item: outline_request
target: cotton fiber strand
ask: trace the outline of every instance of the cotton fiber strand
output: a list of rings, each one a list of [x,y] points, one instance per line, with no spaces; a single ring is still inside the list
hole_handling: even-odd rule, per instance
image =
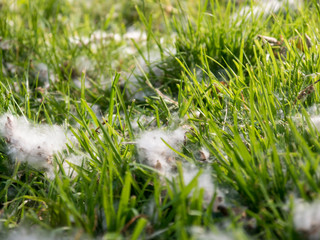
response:
[[[62,127],[56,125],[52,126],[46,125],[36,125],[32,124],[22,117],[15,117],[9,114],[5,114],[0,117],[0,135],[4,138],[7,143],[8,153],[13,160],[25,162],[36,168],[51,168],[51,161],[54,154],[59,152],[66,148],[67,139],[64,131]]]
[[[169,131],[157,130],[150,131],[143,133],[137,141],[138,152],[142,162],[152,167],[158,169],[161,173],[165,174],[170,174],[172,169],[175,165],[174,158],[176,156],[175,152],[170,149],[163,141],[164,140],[169,146],[178,151],[180,151],[182,145],[184,141],[185,135],[185,130],[181,128],[177,129],[177,130],[170,132]]]

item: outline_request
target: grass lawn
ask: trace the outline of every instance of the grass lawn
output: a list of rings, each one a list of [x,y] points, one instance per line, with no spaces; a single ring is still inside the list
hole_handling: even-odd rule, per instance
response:
[[[303,1],[293,0],[284,1],[162,0],[105,1],[99,0],[2,0],[0,7],[0,239],[8,240],[45,239],[303,239],[320,239],[320,82],[320,3],[316,0]]]

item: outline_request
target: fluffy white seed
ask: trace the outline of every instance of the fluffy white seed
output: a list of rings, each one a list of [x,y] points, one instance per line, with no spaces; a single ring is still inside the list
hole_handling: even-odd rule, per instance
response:
[[[160,130],[156,130],[145,132],[141,136],[137,141],[137,146],[139,155],[142,162],[152,167],[158,169],[162,173],[166,175],[171,173],[172,168],[175,166],[174,157],[176,156],[175,152],[170,149],[164,142],[164,141],[170,146],[174,149],[179,151],[184,141],[185,135],[185,129],[180,128],[172,132]]]
[[[51,126],[43,124],[44,125],[36,125],[31,123],[22,117],[15,117],[10,114],[5,114],[0,117],[0,135],[4,138],[7,143],[7,152],[11,157],[14,160],[22,162],[26,162],[36,168],[51,168],[51,161],[54,154],[59,152],[66,148],[67,139],[64,131],[62,127],[55,125]]]
[[[204,202],[206,203],[210,203],[216,191],[218,195],[217,198],[216,204],[220,204],[223,198],[222,193],[218,192],[216,188],[211,177],[210,171],[206,168],[197,179],[197,185],[198,189],[203,189],[204,191]],[[187,185],[194,179],[199,172],[199,169],[195,166],[191,166],[185,165],[183,169],[183,176],[184,184]],[[214,210],[217,206],[214,205]]]
[[[319,239],[320,233],[320,202],[319,200],[309,203],[302,200],[296,200],[293,212],[294,216],[293,218],[295,229],[305,234],[308,238],[309,239]]]

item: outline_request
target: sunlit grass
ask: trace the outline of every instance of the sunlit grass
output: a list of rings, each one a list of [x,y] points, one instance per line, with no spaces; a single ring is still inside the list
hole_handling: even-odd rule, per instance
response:
[[[317,238],[318,231],[313,231],[320,226],[319,199],[319,85],[319,21],[320,13],[317,1],[306,2],[296,7],[286,4],[270,13],[265,4],[225,1],[12,1],[1,1],[0,22],[0,57],[2,62],[0,72],[0,113],[24,117],[38,126],[29,140],[36,139],[36,132],[44,124],[59,125],[66,131],[68,143],[60,152],[49,159],[51,172],[27,163],[32,154],[17,144],[21,139],[8,133],[9,123],[4,117],[0,125],[0,238],[17,231],[28,231],[30,225],[42,229],[34,238],[47,234],[53,238],[65,234],[73,237],[115,239],[218,239],[224,237],[235,239],[296,239]],[[12,154],[12,148],[25,154]],[[28,156],[23,159],[12,159],[18,156]]]

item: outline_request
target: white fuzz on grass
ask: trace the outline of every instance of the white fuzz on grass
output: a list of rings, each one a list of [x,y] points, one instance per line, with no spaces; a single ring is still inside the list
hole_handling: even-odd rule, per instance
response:
[[[319,239],[320,237],[320,200],[319,200],[309,203],[302,200],[296,200],[293,212],[294,214],[293,219],[296,230],[304,234],[305,234],[308,239]]]
[[[258,16],[263,15],[263,17],[267,17],[273,13],[277,13],[281,11],[285,11],[286,10],[286,6],[288,6],[288,9],[292,10],[296,10],[301,7],[303,1],[299,0],[267,0],[269,1],[260,0],[258,1],[256,1],[256,3],[253,7],[249,6],[246,6],[240,10],[237,14],[235,14],[233,18],[236,19],[240,16],[246,16],[246,20],[250,19],[252,14],[256,17],[260,17]]]
[[[133,28],[129,28],[129,30],[125,33],[123,37],[127,40],[131,40],[131,39],[135,41],[135,42],[140,41],[146,41],[147,39],[147,34],[144,32],[139,31],[141,30],[137,30]]]
[[[85,156],[73,154],[72,154],[68,156],[67,156],[63,162],[62,165],[62,167],[66,175],[71,177],[75,177],[78,175],[76,171],[75,171],[73,166],[78,166],[79,168],[85,159]]]
[[[9,231],[5,234],[3,236],[2,240],[72,240],[70,239],[86,240],[93,239],[88,236],[84,233],[78,229],[73,229],[69,231],[59,231],[61,230],[48,231],[39,227],[40,226],[25,226],[23,227],[19,227],[15,229]]]
[[[19,228],[21,229],[14,230],[10,232],[6,239],[7,240],[51,240],[55,239],[55,238],[48,236],[42,231],[38,230],[34,231],[34,230],[31,231],[23,228]]]
[[[165,175],[170,174],[172,170],[175,166],[175,159],[176,153],[169,148],[164,142],[165,141],[169,146],[178,151],[180,150],[185,138],[185,129],[179,128],[174,131],[170,132],[169,131],[157,130],[150,131],[143,133],[137,141],[138,152],[142,162],[158,170]]]
[[[89,73],[89,74],[95,71],[95,67],[92,60],[90,59],[86,56],[80,56],[75,59],[75,67],[74,65],[77,74],[81,75],[83,73]]]
[[[39,63],[34,66],[34,72],[36,79],[37,77],[38,82],[38,86],[42,86],[45,88],[49,88],[50,86],[50,82],[55,82],[55,77],[53,73],[48,67],[49,66],[44,63]]]
[[[205,200],[209,202],[210,202],[213,196],[215,191],[215,187],[211,178],[209,171],[203,171],[199,177],[198,175],[197,181],[197,185],[199,189],[203,189],[205,191],[204,196]],[[186,166],[183,170],[183,174],[184,184],[187,185],[194,179],[199,172],[199,169],[194,166],[190,168],[188,167],[187,169]]]
[[[245,235],[241,232],[229,233],[225,233],[218,230],[214,231],[210,231],[206,229],[199,227],[192,227],[188,230],[191,232],[192,238],[190,239],[199,240],[225,240],[242,239],[246,239]]]
[[[160,69],[157,63],[161,63],[161,53],[154,49],[151,50],[142,54],[146,57],[139,56],[136,60],[136,67],[134,71],[127,74],[127,93],[129,98],[144,101],[144,98],[150,95],[154,91],[146,91],[145,84],[143,78],[144,74],[148,74],[150,72],[156,76],[160,78],[164,73],[162,69]],[[169,48],[162,53],[166,56],[169,56],[173,54]],[[160,85],[155,84],[154,87],[159,87]],[[142,77],[142,79],[139,78]],[[147,58],[147,63],[146,61]]]
[[[135,42],[139,42],[137,41],[143,42],[147,40],[147,34],[144,32],[142,32],[133,28],[130,28],[127,33],[125,33],[122,37],[120,34],[116,33],[109,33],[99,30],[97,30],[91,33],[89,37],[87,36],[74,36],[69,38],[69,42],[76,45],[80,46],[86,46],[90,45],[95,48],[97,44],[107,44],[111,41],[120,42],[123,40],[130,42],[131,40],[135,40]]]
[[[313,105],[307,109],[307,112],[310,118],[310,121],[314,128],[316,128],[320,133],[320,116],[319,109],[320,109],[318,105]],[[297,113],[297,114],[290,118],[298,125],[296,126],[306,126],[306,120],[303,114],[299,113]]]
[[[218,206],[222,204],[223,204],[224,196],[215,186],[211,177],[210,171],[205,169],[197,179],[197,188],[199,189],[203,189],[204,193],[204,199],[203,199],[205,204],[209,204],[216,193],[216,198],[213,205],[213,210],[215,213],[218,209]],[[184,166],[183,171],[183,176],[184,184],[185,186],[189,184],[197,175],[199,173],[199,169],[195,166]],[[193,192],[189,193],[193,195]]]
[[[51,161],[54,154],[59,152],[66,148],[67,139],[64,131],[62,127],[56,125],[52,126],[46,125],[36,125],[29,122],[24,117],[15,117],[9,114],[5,114],[0,117],[0,134],[5,140],[7,143],[8,153],[14,161],[26,162],[32,166],[39,169],[43,168],[52,169]]]
[[[320,115],[318,115],[310,117],[310,119],[313,124],[318,131],[320,131]]]
[[[155,117],[148,116],[144,115],[143,115],[138,118],[136,118],[131,121],[131,125],[133,129],[135,132],[139,132],[141,129],[140,130],[140,125],[144,127],[156,127],[156,121]]]
[[[155,76],[161,76],[161,70],[156,66],[150,66],[149,63],[153,63],[158,62],[161,60],[161,55],[159,51],[153,50],[148,51],[150,52],[144,52],[144,56],[148,59],[148,62],[146,62],[144,57],[140,56],[136,59],[136,68],[134,71],[127,74],[128,87],[127,88],[127,93],[130,98],[139,100],[140,101],[144,101],[144,98],[151,94],[146,91],[145,90],[145,89],[141,87],[142,85],[142,80],[138,76],[142,76],[147,73],[151,70],[157,75]]]

